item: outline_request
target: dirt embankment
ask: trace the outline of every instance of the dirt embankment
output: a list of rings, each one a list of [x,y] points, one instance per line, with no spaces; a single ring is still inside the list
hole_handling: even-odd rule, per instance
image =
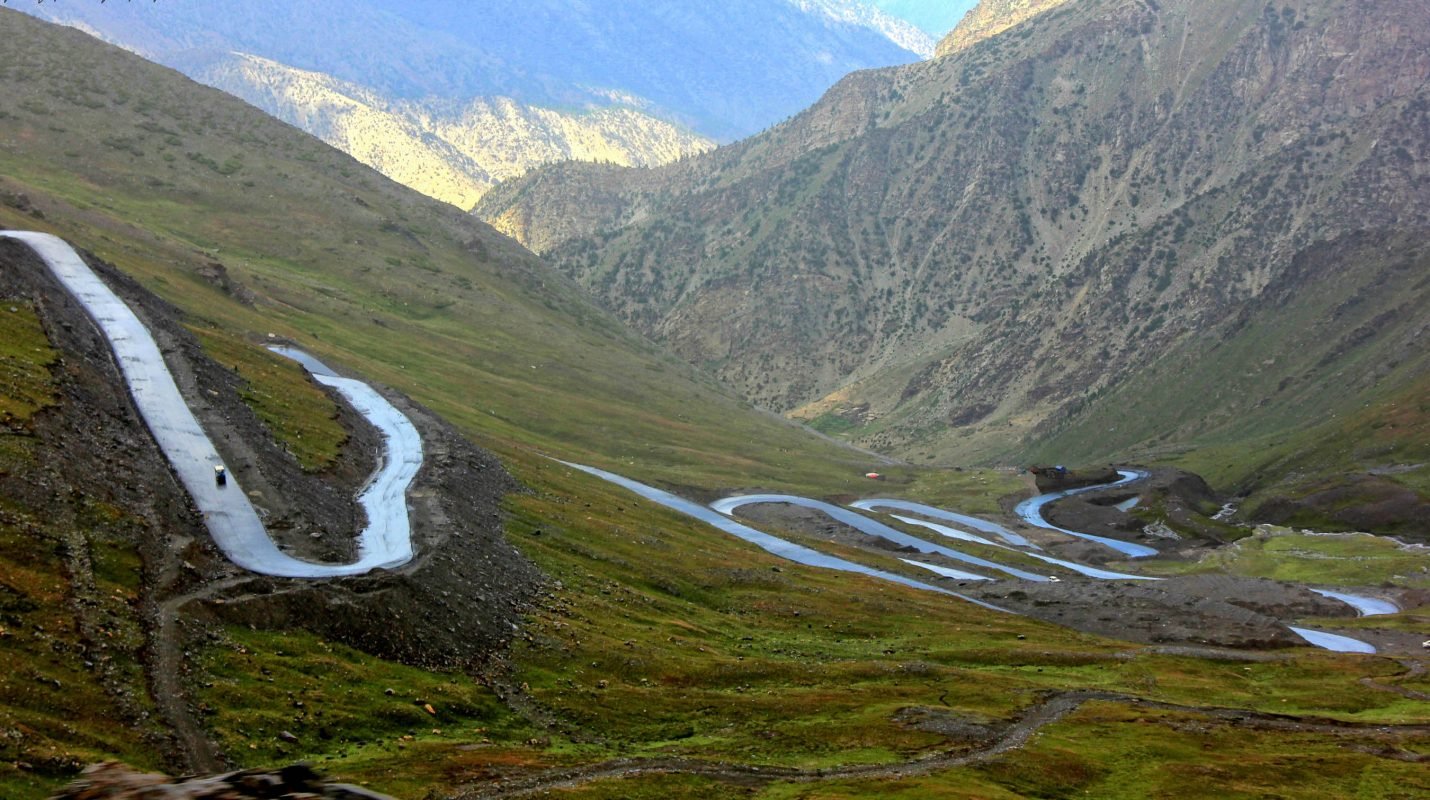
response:
[[[134,410],[106,342],[82,309],[24,244],[0,240],[0,296],[34,302],[62,362],[53,368],[61,388],[61,401],[33,420],[44,463],[30,480],[0,475],[5,496],[23,497],[35,508],[51,508],[68,496],[91,497],[148,520],[134,545],[142,562],[142,607],[146,628],[145,665],[152,693],[177,741],[155,742],[184,771],[220,762],[183,697],[184,650],[216,624],[241,623],[271,629],[304,628],[386,658],[471,671],[497,670],[522,612],[541,582],[541,574],[504,539],[500,500],[517,486],[493,455],[471,444],[443,421],[413,401],[377,387],[415,423],[423,438],[426,460],[409,493],[417,558],[402,568],[358,577],[319,581],[266,578],[236,569],[212,543],[201,519]],[[180,387],[244,487],[253,489],[280,546],[301,557],[347,560],[362,515],[352,497],[373,467],[378,438],[365,421],[339,404],[349,437],[335,468],[316,474],[305,473],[241,398],[242,377],[208,359],[172,308],[108,265],[86,255],[91,265],[151,328]],[[75,603],[78,627],[85,628],[85,603]]]
[[[965,588],[975,596],[1026,615],[1080,630],[1122,640],[1150,644],[1172,644],[1257,649],[1302,646],[1306,643],[1286,627],[1286,622],[1308,617],[1355,617],[1354,611],[1342,603],[1324,598],[1303,588],[1268,580],[1219,576],[1193,576],[1154,582],[1117,582],[1070,580],[1047,584],[1002,582]]]
[[[1120,476],[1115,468],[1110,467],[1057,471],[1055,467],[1034,467],[1029,470],[1036,487],[1040,493],[1051,493],[1093,485],[1110,483],[1119,480]],[[1038,472],[1031,472],[1034,468]]]
[[[50,369],[57,403],[30,418],[26,453],[34,462],[0,474],[0,494],[8,505],[56,520],[69,532],[61,550],[70,617],[81,648],[73,657],[94,665],[92,673],[132,729],[157,751],[172,755],[169,763],[181,768],[197,759],[177,740],[179,727],[163,705],[169,696],[152,685],[153,670],[145,670],[150,685],[141,688],[125,678],[138,658],[152,659],[156,649],[152,633],[159,603],[169,594],[194,583],[197,575],[182,567],[203,527],[133,408],[126,393],[116,388],[117,374],[109,349],[76,301],[51,280],[47,268],[26,246],[0,239],[0,299],[34,303],[51,343],[62,355]],[[127,515],[126,531],[141,565],[136,615],[145,627],[145,643],[138,653],[111,638],[118,621],[103,613],[92,568],[96,554],[104,545],[84,518],[95,507],[117,508]],[[157,726],[145,720],[147,700],[134,694],[146,690],[166,718]]]

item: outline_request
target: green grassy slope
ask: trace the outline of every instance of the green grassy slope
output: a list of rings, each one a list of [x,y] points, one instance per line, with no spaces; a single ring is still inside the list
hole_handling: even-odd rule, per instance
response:
[[[0,495],[0,651],[8,667],[0,675],[0,726],[22,735],[6,737],[0,749],[0,795],[32,797],[92,759],[120,756],[150,767],[158,764],[144,749],[139,731],[125,722],[126,711],[91,672],[55,654],[78,650],[86,633],[68,624],[68,604],[76,599],[65,571],[65,554],[72,541],[70,529],[78,523],[92,530],[100,546],[95,548],[94,572],[87,596],[97,602],[96,615],[104,620],[112,652],[122,666],[110,675],[111,684],[127,688],[135,705],[148,707],[134,652],[143,641],[135,611],[130,605],[140,576],[133,570],[135,559],[122,545],[139,521],[113,506],[86,500],[42,507],[6,493]],[[49,345],[34,308],[9,304],[0,311],[0,475],[7,489],[15,485],[9,479],[34,468],[34,442],[30,434],[32,417],[54,403],[58,389],[49,372],[62,356]],[[31,765],[26,776],[12,765],[23,760]]]
[[[232,99],[114,49],[90,47],[88,37],[9,12],[1,15],[7,34],[0,43],[0,193],[25,195],[45,213],[45,220],[0,204],[0,224],[53,231],[109,260],[203,323],[260,336],[273,331],[410,394],[469,429],[573,457],[627,464],[633,459],[718,485],[788,478],[811,486],[849,471],[850,455],[747,408],[707,379],[629,333],[527,253],[463,214],[398,187],[329,147]],[[215,262],[226,268],[229,294],[205,274]],[[708,453],[732,460],[707,470]],[[251,305],[233,301],[244,292],[254,295]]]

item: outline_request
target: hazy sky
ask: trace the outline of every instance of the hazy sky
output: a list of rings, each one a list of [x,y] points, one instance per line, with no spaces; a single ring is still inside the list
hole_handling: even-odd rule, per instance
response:
[[[940,38],[951,30],[967,11],[976,5],[979,0],[872,0],[873,4],[894,15],[913,23],[935,37]]]

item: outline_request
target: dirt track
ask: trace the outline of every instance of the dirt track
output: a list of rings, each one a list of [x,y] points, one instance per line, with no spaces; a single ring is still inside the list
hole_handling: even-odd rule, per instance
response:
[[[689,759],[620,759],[583,767],[546,770],[481,787],[470,787],[451,796],[451,800],[497,800],[501,798],[517,798],[578,786],[597,780],[660,774],[700,775],[739,785],[760,785],[775,782],[814,782],[849,779],[897,779],[925,775],[942,770],[983,762],[1024,746],[1039,730],[1060,720],[1087,703],[1096,701],[1134,704],[1140,708],[1187,712],[1203,715],[1232,726],[1253,729],[1313,733],[1391,743],[1406,735],[1430,735],[1430,725],[1392,725],[1345,723],[1326,719],[1311,719],[1213,706],[1191,706],[1151,701],[1120,693],[1079,690],[1048,694],[988,740],[974,749],[956,748],[896,764],[817,769],[766,767]],[[1427,757],[1391,746],[1374,751],[1389,758],[1424,761]]]

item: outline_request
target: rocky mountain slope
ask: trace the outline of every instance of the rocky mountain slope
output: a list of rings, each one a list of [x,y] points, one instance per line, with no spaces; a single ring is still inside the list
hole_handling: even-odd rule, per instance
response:
[[[368,0],[357,3],[212,0],[202,4],[26,4],[22,10],[88,31],[249,101],[424,193],[468,209],[493,182],[555,160],[576,159],[640,166],[660,164],[710,148],[714,139],[749,134],[797,111],[850,70],[912,61],[932,54],[933,41],[911,25],[853,0],[742,0],[737,4],[678,6],[646,0],[597,5],[501,0],[474,5],[450,0],[418,4]]]
[[[1106,457],[1304,427],[1395,394],[1424,372],[1430,129],[1430,8],[1407,0],[1308,0],[1272,5],[1246,0],[1147,3],[1130,0],[1086,0],[1066,4],[987,3],[944,43],[950,54],[933,62],[850,76],[807,112],[763,135],[668,168],[638,171],[564,164],[501,187],[477,207],[483,217],[538,249],[619,314],[760,402],[915,458]],[[1015,25],[1035,6],[1060,6]]]

